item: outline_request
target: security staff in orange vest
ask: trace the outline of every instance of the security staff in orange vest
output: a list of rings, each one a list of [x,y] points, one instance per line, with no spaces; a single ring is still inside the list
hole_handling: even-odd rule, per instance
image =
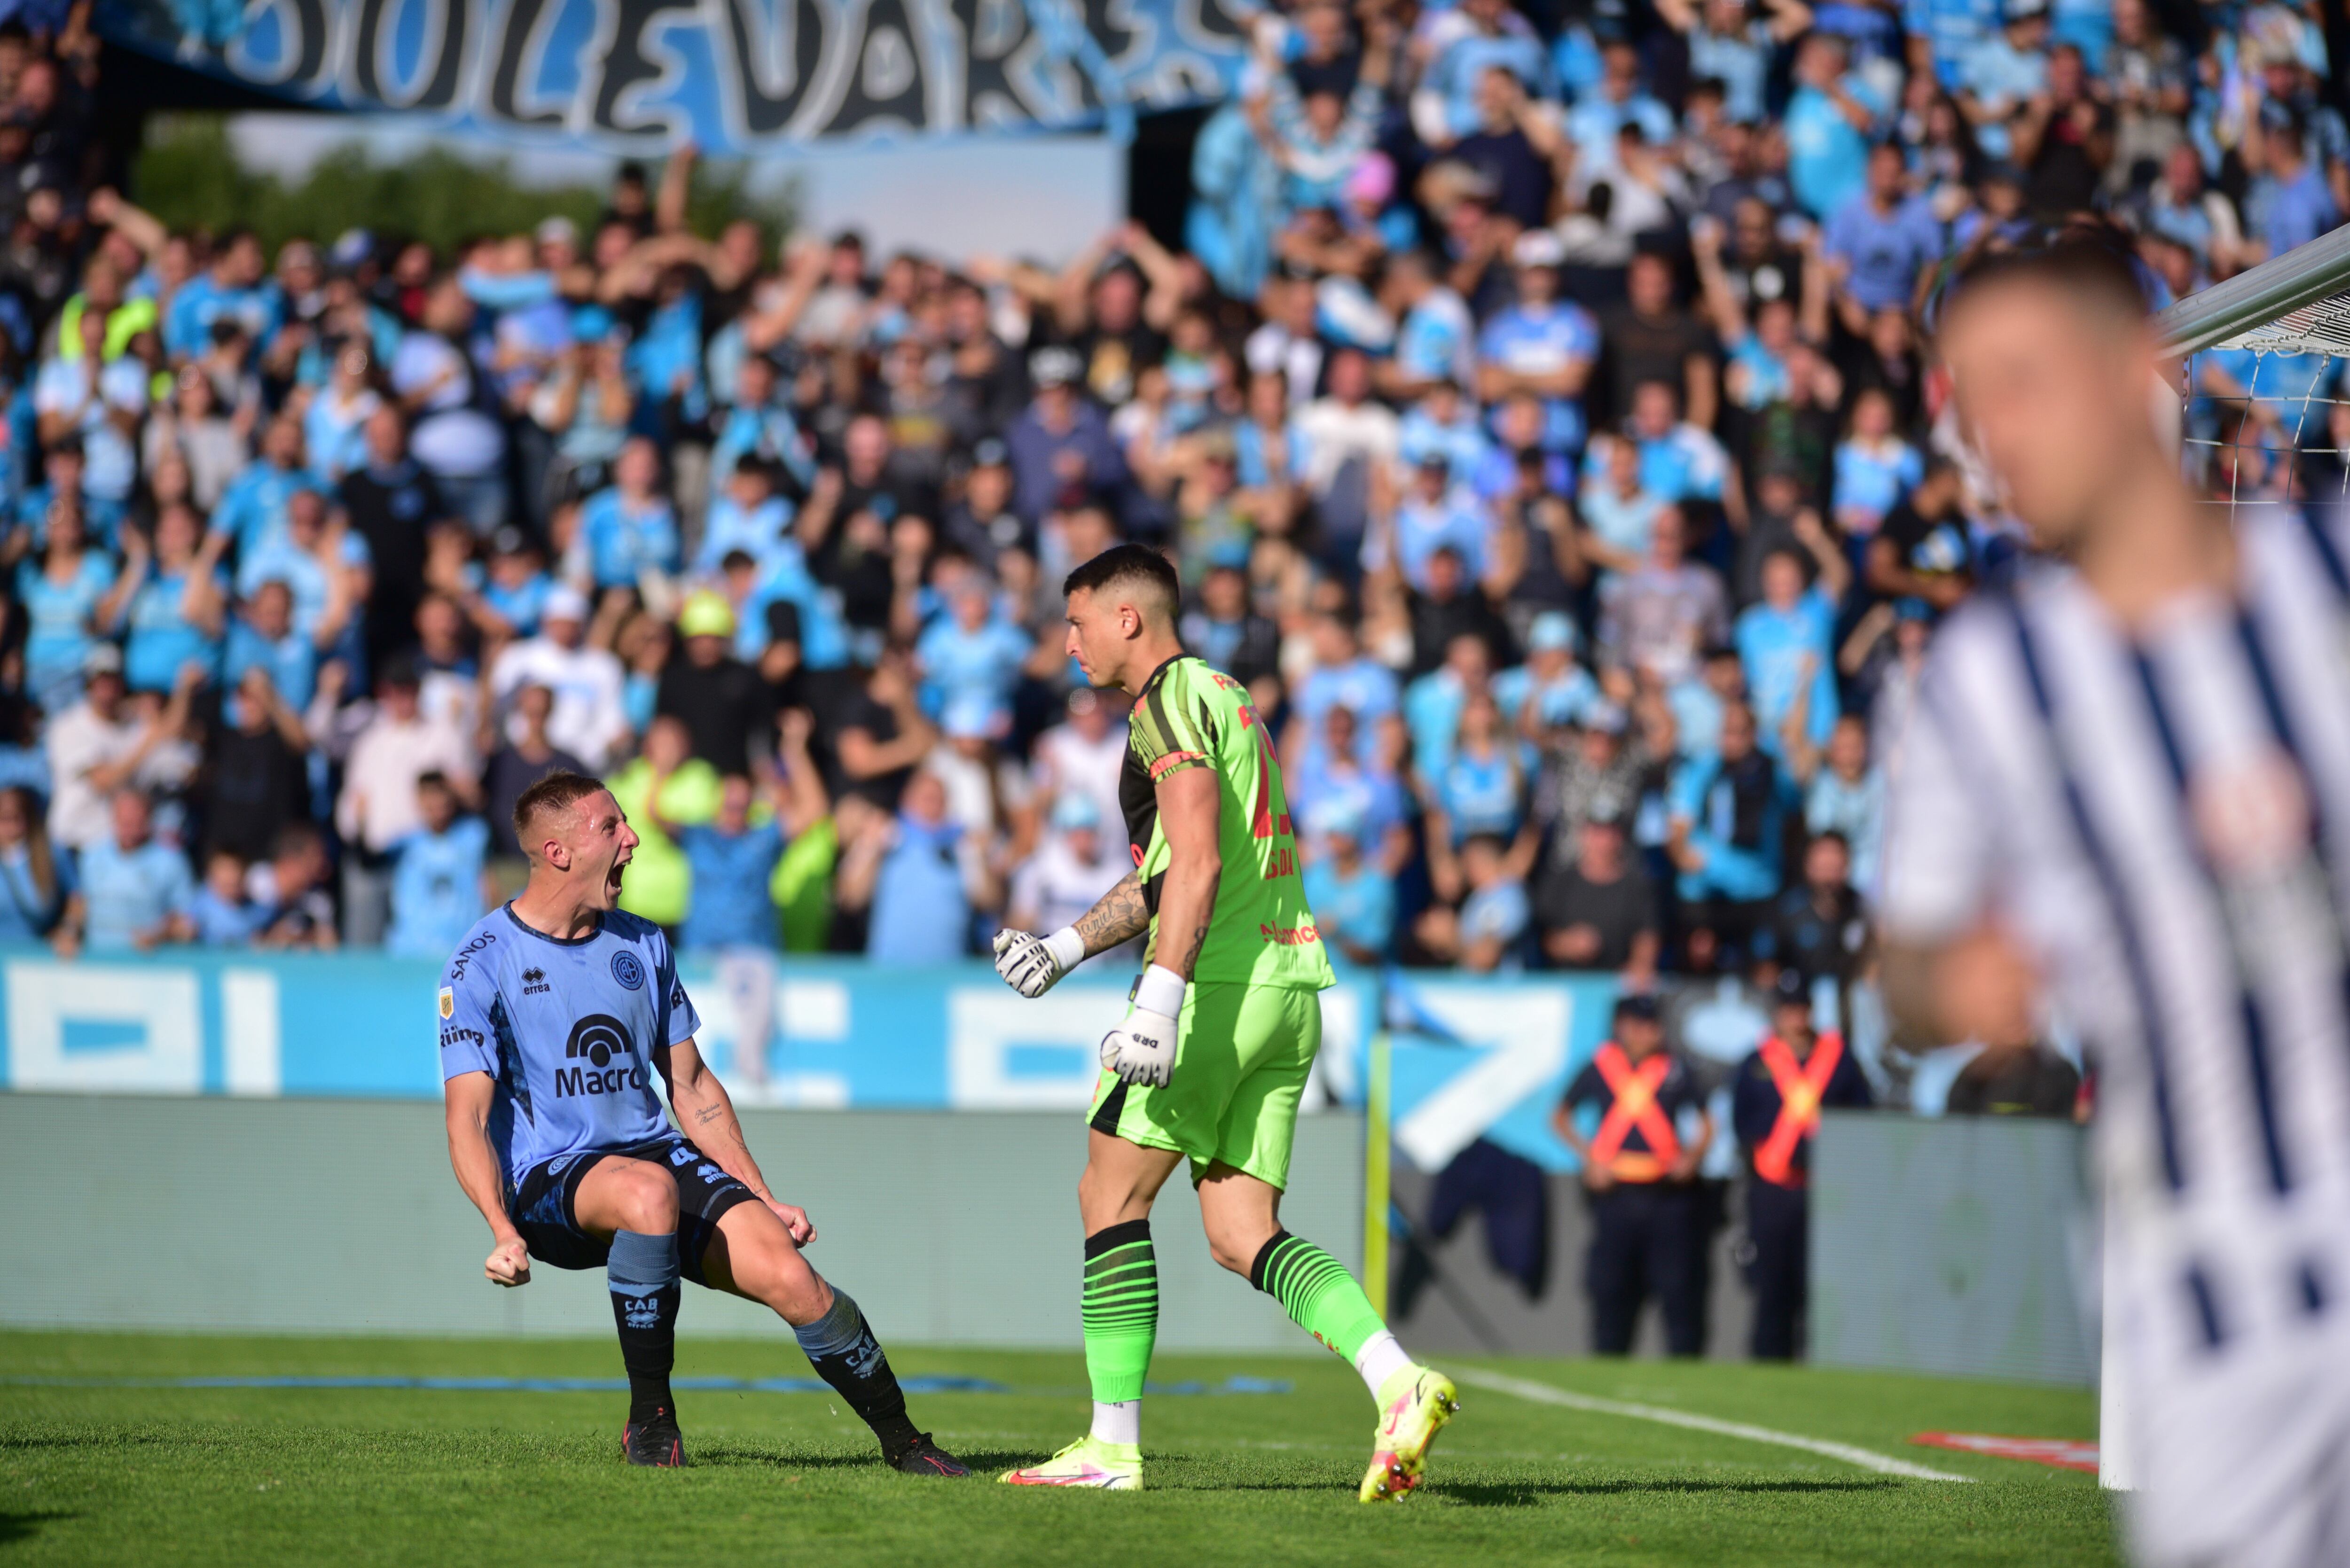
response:
[[[1581,1158],[1595,1229],[1585,1279],[1592,1302],[1594,1350],[1602,1355],[1628,1355],[1642,1303],[1650,1291],[1659,1299],[1669,1355],[1700,1355],[1703,1320],[1699,1252],[1703,1231],[1695,1176],[1714,1131],[1687,1062],[1667,1050],[1654,997],[1627,994],[1616,1003],[1613,1035],[1571,1083],[1553,1118],[1554,1128]],[[1586,1140],[1575,1122],[1575,1111],[1587,1105],[1606,1107],[1595,1133]]]
[[[1873,1103],[1866,1080],[1838,1035],[1814,1031],[1812,987],[1803,973],[1789,968],[1780,972],[1773,994],[1773,1033],[1740,1067],[1732,1093],[1732,1123],[1749,1168],[1747,1230],[1752,1251],[1748,1276],[1755,1293],[1752,1353],[1756,1359],[1792,1359],[1796,1353],[1807,1292],[1807,1178],[1809,1151],[1822,1107],[1866,1108]]]

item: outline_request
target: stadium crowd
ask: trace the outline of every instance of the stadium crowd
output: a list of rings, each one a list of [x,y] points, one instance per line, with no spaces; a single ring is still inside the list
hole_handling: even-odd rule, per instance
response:
[[[179,943],[374,947],[439,957],[517,874],[507,810],[523,786],[558,764],[607,776],[643,837],[623,900],[696,950],[833,950],[909,963],[974,953],[998,923],[1055,928],[1123,875],[1122,698],[1085,691],[1059,649],[1062,574],[1122,537],[1163,545],[1184,574],[1187,645],[1244,681],[1281,742],[1311,902],[1335,953],[1356,963],[1750,975],[1760,962],[1843,983],[1863,966],[1888,756],[1932,624],[2017,547],[1952,434],[1920,310],[1950,256],[2089,207],[2128,224],[2160,285],[2181,294],[2334,227],[2350,202],[2350,150],[2314,6],[2106,0],[1615,0],[1522,12],[1506,0],[1311,0],[1254,19],[1255,58],[1198,137],[1182,248],[1127,223],[1057,270],[1014,258],[870,254],[855,234],[776,244],[749,220],[704,237],[685,223],[694,154],[620,172],[592,230],[557,218],[442,254],[393,234],[351,232],[263,247],[250,233],[172,233],[93,175],[88,40],[0,22],[1,559],[6,586],[0,937],[96,950]],[[2274,410],[2324,391],[2324,359],[2202,358],[2194,419],[2224,435],[2239,493],[2304,483]]]

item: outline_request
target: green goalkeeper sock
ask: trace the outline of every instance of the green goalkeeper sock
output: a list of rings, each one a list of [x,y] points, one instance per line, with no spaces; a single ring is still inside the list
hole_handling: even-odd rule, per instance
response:
[[[1354,1363],[1372,1336],[1385,1334],[1386,1324],[1357,1282],[1336,1260],[1315,1245],[1280,1230],[1262,1248],[1249,1271],[1252,1285],[1277,1299],[1292,1320],[1329,1348]]]
[[[1158,1310],[1158,1281],[1155,1252],[1147,1219],[1113,1225],[1087,1238],[1085,1248],[1082,1319],[1087,1364],[1096,1410],[1096,1436],[1128,1444],[1138,1441],[1139,1407],[1154,1344]]]

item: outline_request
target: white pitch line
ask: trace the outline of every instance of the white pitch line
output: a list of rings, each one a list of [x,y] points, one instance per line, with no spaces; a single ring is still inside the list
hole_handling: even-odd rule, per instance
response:
[[[1970,1483],[1973,1478],[1929,1468],[1849,1445],[1655,1406],[1605,1399],[1501,1374],[1474,1369],[1460,1369],[1452,1375],[1458,1382],[1511,1395],[1534,1402],[1594,1413],[1656,1422],[1713,1434],[1811,1452],[1884,1474],[1921,1480]]]

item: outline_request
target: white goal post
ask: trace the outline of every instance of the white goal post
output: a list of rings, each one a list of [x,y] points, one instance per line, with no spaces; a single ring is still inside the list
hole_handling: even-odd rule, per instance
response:
[[[2168,350],[2183,356],[2211,348],[2240,348],[2282,352],[2350,356],[2350,225],[2346,225],[2172,305],[2155,318]]]

